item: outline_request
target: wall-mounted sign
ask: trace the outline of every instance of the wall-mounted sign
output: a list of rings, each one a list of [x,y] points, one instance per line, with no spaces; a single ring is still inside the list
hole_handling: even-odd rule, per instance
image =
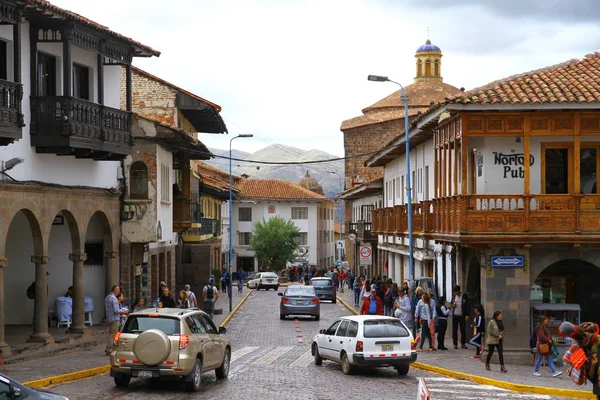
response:
[[[525,266],[524,256],[491,256],[491,267],[509,267],[521,268]]]
[[[359,251],[360,257],[360,265],[371,265],[372,263],[372,249],[370,245],[364,245],[362,246],[361,246]]]
[[[514,178],[524,178],[524,168],[525,158],[523,153],[504,154],[497,152],[493,152],[494,156],[494,165],[498,165],[502,166],[503,170],[503,179]],[[530,154],[529,159],[530,166],[534,165],[534,156]]]
[[[276,206],[274,205],[269,205],[268,208],[268,213],[270,214],[274,214],[276,211]]]

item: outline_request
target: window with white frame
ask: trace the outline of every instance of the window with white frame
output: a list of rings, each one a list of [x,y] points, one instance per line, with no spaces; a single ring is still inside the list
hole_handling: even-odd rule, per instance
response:
[[[239,210],[239,221],[242,222],[251,222],[252,220],[252,208],[250,207],[240,207]]]
[[[161,166],[161,201],[168,202],[171,200],[170,195],[171,188],[170,181],[170,167],[166,164],[162,163]]]
[[[294,240],[297,245],[304,246],[308,245],[308,233],[306,232],[300,232],[294,239]]]
[[[251,236],[251,232],[239,232],[238,235],[238,244],[241,246],[249,246],[250,244]]]

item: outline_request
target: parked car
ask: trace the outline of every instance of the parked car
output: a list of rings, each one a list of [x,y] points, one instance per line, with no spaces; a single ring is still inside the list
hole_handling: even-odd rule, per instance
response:
[[[280,308],[280,319],[283,320],[289,315],[304,315],[313,316],[316,320],[320,320],[320,302],[316,294],[314,287],[310,286],[294,285],[286,288],[283,293],[278,293],[281,297]]]
[[[29,388],[2,374],[0,374],[0,399],[18,399],[41,400],[68,400],[68,398],[60,395],[55,394],[45,390]]]
[[[182,377],[187,391],[196,392],[201,388],[201,373],[214,370],[218,379],[226,379],[229,372],[231,356],[231,342],[224,335],[227,330],[223,327],[217,328],[207,314],[197,309],[150,308],[129,315],[121,332],[117,332],[113,339],[115,347],[110,356],[111,374],[117,387],[127,387],[131,378],[158,378],[170,376]]]
[[[401,376],[409,373],[410,364],[417,360],[416,346],[410,331],[398,318],[374,315],[358,315],[338,318],[328,329],[322,329],[315,337],[311,346],[311,350],[315,365],[321,365],[324,359],[339,363],[341,363],[343,373],[348,375],[354,373],[357,366],[372,367],[394,367]]]
[[[257,290],[264,289],[271,289],[278,290],[279,286],[279,277],[276,273],[272,272],[260,272],[255,274],[254,279],[248,281],[248,288]]]
[[[256,275],[257,274],[250,274],[252,275],[248,275],[245,281],[247,288],[249,284],[249,281],[254,279]]]
[[[329,300],[335,304],[337,299],[336,288],[331,278],[323,277],[313,277],[311,280],[311,284],[315,289],[317,296],[320,300]]]

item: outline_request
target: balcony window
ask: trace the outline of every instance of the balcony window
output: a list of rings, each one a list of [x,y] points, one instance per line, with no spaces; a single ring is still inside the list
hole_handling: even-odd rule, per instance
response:
[[[242,222],[251,222],[252,220],[252,208],[248,207],[240,207],[239,210],[239,221]]]
[[[148,170],[145,162],[137,161],[132,164],[130,168],[130,199],[148,199]]]
[[[239,232],[238,235],[238,244],[241,246],[249,246],[250,244],[251,236],[251,232]]]
[[[598,148],[582,148],[580,152],[580,188],[582,194],[597,194],[597,172],[598,164],[597,160]]]
[[[56,74],[56,57],[40,52],[38,54],[38,96],[56,96],[57,77]]]
[[[90,68],[81,65],[75,64],[73,66],[73,96],[77,98],[86,100],[90,100],[90,93],[89,89],[90,85]]]
[[[569,193],[570,184],[569,179],[569,148],[545,148],[545,177],[545,194],[564,194]]]
[[[297,237],[294,238],[294,242],[298,245],[300,246],[304,246],[308,245],[308,240],[307,236],[308,236],[307,232],[300,232]]]
[[[8,58],[7,47],[7,42],[0,40],[0,61],[0,74],[0,79],[5,80],[9,79],[8,78],[7,69]]]
[[[291,216],[292,214],[292,219],[300,220],[304,220],[308,219],[308,207],[292,207]],[[320,211],[321,216],[323,215],[325,210],[323,209],[318,210]]]

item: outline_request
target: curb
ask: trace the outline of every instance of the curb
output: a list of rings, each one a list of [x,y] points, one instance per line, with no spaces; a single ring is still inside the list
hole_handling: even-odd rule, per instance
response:
[[[484,377],[451,370],[418,362],[414,362],[411,366],[415,368],[458,379],[470,381],[476,383],[498,387],[510,390],[516,392],[525,392],[558,396],[567,397],[578,399],[596,399],[596,395],[590,392],[578,390],[570,389],[552,388],[507,382]],[[345,301],[338,296],[336,300],[353,314],[357,315],[359,313]]]
[[[39,389],[54,385],[56,385],[85,379],[100,375],[108,374],[111,369],[110,365],[103,366],[55,376],[22,383],[24,385],[32,388]],[[225,327],[239,310],[246,300],[252,294],[253,290],[250,290],[246,295],[236,306],[232,311],[220,325],[220,326]]]
[[[110,365],[104,365],[106,366],[97,367],[65,374],[22,383],[23,385],[28,386],[32,388],[38,389],[47,387],[53,385],[76,381],[100,375],[106,374],[110,372]]]

